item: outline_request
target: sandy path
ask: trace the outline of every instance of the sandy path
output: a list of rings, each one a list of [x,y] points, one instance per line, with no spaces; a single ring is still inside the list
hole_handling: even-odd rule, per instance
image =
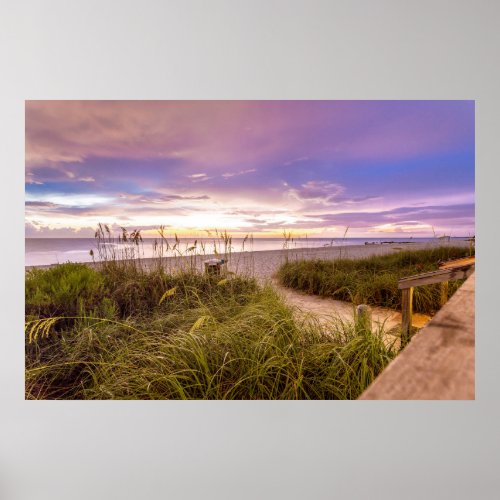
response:
[[[344,321],[352,321],[355,313],[355,307],[352,303],[333,299],[329,297],[323,297],[309,294],[296,290],[281,286],[276,280],[272,281],[274,287],[287,303],[295,308],[295,314],[300,319],[308,315],[314,315],[321,323],[328,324],[332,319],[339,318]],[[384,340],[387,346],[394,345],[394,349],[399,349],[399,328],[401,324],[401,313],[387,308],[371,306],[373,331],[377,331],[378,327],[383,327],[384,336]],[[431,318],[431,316],[414,312],[412,319],[412,324],[414,327],[421,328],[426,325]]]
[[[256,276],[262,281],[270,280],[273,285],[288,303],[307,313],[312,313],[321,318],[327,319],[332,316],[339,316],[343,319],[353,319],[353,307],[352,303],[309,294],[281,286],[275,278],[275,273],[288,257],[289,261],[298,260],[322,259],[333,260],[340,258],[360,258],[397,252],[404,250],[415,250],[426,249],[438,246],[444,246],[443,243],[436,243],[364,245],[292,250],[287,252],[282,250],[262,252],[255,252],[251,254],[234,254],[229,270],[248,271]],[[379,307],[372,307],[372,318],[374,323],[385,323],[386,330],[401,325],[401,313],[387,308]],[[429,321],[430,316],[416,313],[413,316],[413,325],[420,328]],[[469,247],[467,242],[457,241],[448,245]]]
[[[337,316],[344,320],[352,320],[354,312],[354,307],[352,303],[333,299],[329,297],[323,297],[306,293],[281,286],[277,282],[273,280],[273,284],[277,291],[288,303],[304,313],[312,313],[327,322],[333,316]],[[401,324],[401,313],[388,308],[378,307],[371,307],[372,313],[372,319],[374,326],[385,324],[385,329],[389,330]],[[413,313],[413,326],[420,328],[429,321],[431,317],[425,314]]]

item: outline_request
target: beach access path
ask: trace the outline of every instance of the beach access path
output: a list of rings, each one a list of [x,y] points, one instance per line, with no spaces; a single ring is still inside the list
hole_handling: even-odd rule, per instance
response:
[[[392,243],[361,245],[329,246],[317,248],[281,249],[280,250],[232,252],[227,267],[228,271],[240,274],[245,274],[256,277],[261,283],[270,283],[285,300],[289,304],[294,307],[297,315],[312,314],[322,321],[329,321],[333,316],[346,320],[352,320],[354,308],[352,303],[309,294],[281,286],[276,278],[276,272],[285,261],[322,259],[329,260],[336,260],[342,258],[356,259],[399,252],[406,250],[418,250],[434,248],[444,246],[461,246],[465,248],[469,248],[469,243],[463,240],[447,242],[437,240],[436,242],[416,243]],[[401,313],[388,308],[378,307],[372,307],[372,317],[374,325],[383,324],[386,331],[401,325]],[[413,318],[413,327],[422,328],[432,317],[428,315],[414,313]],[[202,268],[203,261],[217,256],[211,255],[194,257],[194,263],[196,267]],[[193,260],[177,260],[175,266],[186,264],[192,265]],[[145,265],[154,266],[155,259],[144,259]],[[166,258],[165,262],[168,267],[170,258]]]

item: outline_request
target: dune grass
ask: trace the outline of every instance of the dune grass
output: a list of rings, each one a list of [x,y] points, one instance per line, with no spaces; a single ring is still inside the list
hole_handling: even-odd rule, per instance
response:
[[[167,272],[160,267],[148,272],[138,265],[125,261],[110,261],[94,268],[81,264],[62,264],[49,269],[35,269],[26,273],[26,399],[353,399],[358,397],[395,355],[395,351],[384,343],[382,331],[366,331],[349,322],[334,320],[327,325],[310,318],[300,320],[269,285],[260,285],[250,277],[205,275],[194,269]]]
[[[369,257],[362,259],[310,260],[290,261],[283,264],[278,271],[278,280],[285,286],[314,294],[333,297],[340,300],[351,301],[357,304],[363,303],[397,309],[401,307],[401,294],[396,284],[400,278],[438,269],[439,263],[448,260],[468,256],[474,251],[463,247],[444,246],[426,250],[409,251]],[[438,284],[414,288],[414,311],[431,314],[440,308],[440,288]],[[449,297],[453,294],[462,283],[461,279],[449,283]]]

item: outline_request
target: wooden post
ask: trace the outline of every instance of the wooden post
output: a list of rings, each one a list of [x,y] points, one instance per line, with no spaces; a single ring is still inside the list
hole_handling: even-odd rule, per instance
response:
[[[442,307],[447,302],[448,298],[448,291],[449,285],[448,287],[449,281],[445,281],[440,284],[440,306]]]
[[[402,321],[401,344],[401,349],[405,347],[408,342],[410,338],[412,325],[412,318],[413,286],[402,290]]]
[[[372,313],[371,309],[368,305],[362,304],[356,307],[356,330],[359,334],[361,331],[370,332],[372,331]]]
[[[217,276],[220,275],[221,266],[218,260],[214,259],[209,260],[204,262],[205,269],[205,273],[209,275],[213,275]]]

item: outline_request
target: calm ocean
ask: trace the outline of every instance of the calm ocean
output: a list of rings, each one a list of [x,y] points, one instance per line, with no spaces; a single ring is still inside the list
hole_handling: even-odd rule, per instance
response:
[[[25,266],[54,264],[68,262],[92,262],[90,253],[92,249],[97,256],[96,240],[92,238],[25,238]],[[288,248],[317,248],[326,246],[355,245],[362,245],[366,243],[378,243],[386,241],[401,242],[426,242],[435,241],[435,238],[393,238],[389,237],[385,238],[300,238],[288,243]],[[244,251],[254,251],[277,250],[283,249],[284,243],[283,238],[254,238],[252,243],[246,241]],[[153,250],[154,238],[143,240],[140,250],[140,257],[153,257]],[[212,253],[214,246],[214,238],[199,238],[198,245],[203,241],[206,246],[205,254]],[[243,238],[233,238],[232,245],[232,252],[242,251]],[[194,239],[187,239],[181,238],[180,248],[182,252],[194,244]],[[465,238],[450,238],[454,240],[465,240]],[[120,245],[115,245],[116,250],[120,251]],[[171,244],[175,242],[172,238],[168,240]],[[217,247],[219,251],[223,247]]]

